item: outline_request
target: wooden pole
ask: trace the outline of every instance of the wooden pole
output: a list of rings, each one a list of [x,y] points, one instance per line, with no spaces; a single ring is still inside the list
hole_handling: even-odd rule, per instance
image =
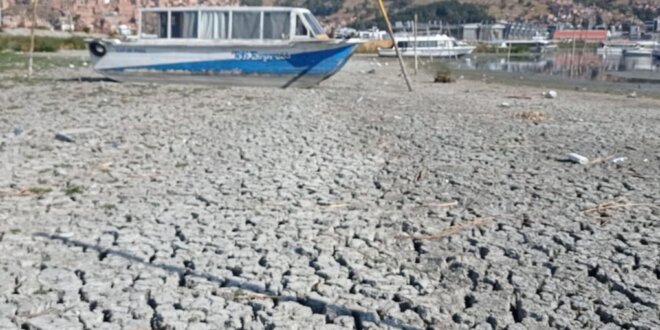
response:
[[[378,0],[380,10],[384,18],[386,25],[388,29],[388,33],[394,45],[395,51],[398,58],[402,73],[404,77],[408,90],[412,92],[413,90],[406,71],[405,66],[396,41],[394,38],[394,34],[386,9],[384,5],[383,0]]]
[[[512,44],[509,40],[508,44],[507,53],[507,71],[510,71],[510,62],[511,52]]]
[[[32,16],[31,33],[31,37],[29,53],[28,66],[28,79],[31,79],[33,71],[33,57],[35,41],[35,27],[37,23],[37,17],[36,13],[37,5],[38,0],[32,0]]]
[[[418,67],[418,62],[417,43],[417,25],[418,19],[417,14],[414,14],[414,25],[413,29],[414,37],[414,71],[415,75],[417,75]]]

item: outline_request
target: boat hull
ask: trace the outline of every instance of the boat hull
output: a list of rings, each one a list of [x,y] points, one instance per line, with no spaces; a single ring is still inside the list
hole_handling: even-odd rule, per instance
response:
[[[456,57],[460,57],[468,55],[472,53],[475,47],[468,46],[463,47],[458,47],[442,49],[417,49],[417,57],[435,57],[439,58],[442,57],[449,58]],[[378,51],[379,56],[384,57],[396,57],[396,53],[394,48],[379,48]],[[400,49],[401,55],[404,57],[414,57],[416,52],[412,49]]]
[[[623,56],[628,57],[650,57],[652,54],[652,49],[649,49],[637,48],[635,49],[626,49],[622,51]]]
[[[328,78],[340,70],[352,55],[358,45],[324,41],[307,41],[264,45],[176,45],[135,43],[114,43],[104,42],[105,52],[99,57],[92,49],[92,44],[89,46],[94,70],[107,77],[117,81],[191,83],[212,84],[227,86],[294,87],[311,87]]]

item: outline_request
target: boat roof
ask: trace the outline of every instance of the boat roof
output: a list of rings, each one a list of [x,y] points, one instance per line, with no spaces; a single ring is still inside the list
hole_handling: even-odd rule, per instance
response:
[[[183,6],[179,7],[168,6],[164,7],[157,7],[141,8],[139,12],[151,12],[174,11],[201,11],[199,10],[208,11],[299,11],[310,12],[308,9],[300,7],[269,6]]]

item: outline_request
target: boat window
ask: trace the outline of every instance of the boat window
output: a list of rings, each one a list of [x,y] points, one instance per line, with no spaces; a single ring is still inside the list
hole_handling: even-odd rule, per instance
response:
[[[143,12],[141,20],[141,38],[167,38],[167,12]]]
[[[171,38],[197,38],[197,12],[171,12]]]
[[[228,12],[212,11],[202,11],[200,17],[200,39],[227,39],[228,29]]]
[[[296,24],[295,29],[296,27],[296,33],[295,31],[296,36],[306,36],[308,35],[308,31],[301,19],[300,16],[296,15]]]
[[[418,41],[418,47],[423,48],[432,48],[437,47],[437,41]]]
[[[314,35],[320,35],[325,33],[325,32],[321,25],[311,13],[308,12],[303,14],[307,22],[310,26]]]
[[[263,27],[263,39],[289,39],[290,29],[290,17],[289,12],[264,12]]]
[[[261,14],[260,12],[240,11],[234,11],[232,15],[232,39],[260,39],[260,20]]]
[[[402,41],[398,42],[397,43],[397,47],[400,48],[407,48],[408,46],[408,42]]]

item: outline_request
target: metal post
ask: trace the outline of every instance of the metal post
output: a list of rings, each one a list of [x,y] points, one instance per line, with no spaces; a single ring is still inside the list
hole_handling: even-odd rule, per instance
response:
[[[414,37],[414,71],[415,75],[417,75],[418,67],[418,62],[417,43],[417,34],[418,26],[417,28],[418,23],[418,19],[417,14],[414,14],[414,25],[413,29]]]
[[[378,0],[379,6],[387,27],[388,29],[388,33],[394,45],[395,51],[398,58],[402,73],[409,91],[413,91],[412,87],[407,74],[404,63],[397,44],[396,39],[395,41],[393,30],[386,10],[384,5],[383,0]]]

